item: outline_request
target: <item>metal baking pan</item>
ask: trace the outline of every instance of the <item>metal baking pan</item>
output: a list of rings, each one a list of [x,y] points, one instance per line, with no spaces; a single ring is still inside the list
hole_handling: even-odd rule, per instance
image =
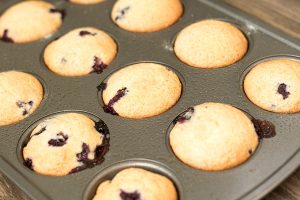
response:
[[[14,69],[34,74],[43,82],[46,94],[44,100],[38,110],[26,119],[16,124],[0,127],[0,170],[30,197],[37,200],[62,200],[71,199],[76,200],[92,198],[98,183],[103,180],[112,178],[121,169],[132,166],[139,166],[162,174],[171,178],[176,185],[181,200],[217,199],[228,200],[239,199],[248,200],[259,199],[269,192],[295,170],[300,165],[300,122],[300,113],[292,114],[278,114],[265,111],[252,104],[246,97],[241,86],[245,73],[253,63],[265,57],[299,55],[300,43],[265,24],[217,0],[183,0],[185,11],[181,19],[174,25],[164,30],[153,33],[133,33],[122,30],[115,25],[110,18],[110,11],[115,1],[107,1],[94,5],[78,5],[63,1],[54,0],[50,1],[59,8],[65,9],[67,14],[62,27],[50,37],[38,41],[25,44],[11,44],[0,42],[0,63],[1,71]],[[189,167],[180,162],[174,155],[168,145],[167,130],[173,119],[188,107],[209,101],[228,103],[244,110],[256,118],[270,121],[274,123],[277,133],[276,137],[261,141],[259,148],[251,158],[243,164],[230,170],[215,172],[200,171]],[[101,165],[64,177],[50,177],[38,175],[24,166],[21,157],[21,147],[28,131],[34,123],[51,114],[66,111],[77,111],[94,115],[103,120],[107,125],[111,134],[110,149]],[[158,116],[150,118],[138,120],[127,119],[105,113],[99,100],[97,86],[113,72],[129,64],[142,61],[148,61],[162,63],[174,69],[179,75],[183,84],[183,93],[178,103],[168,111]],[[243,59],[227,68],[215,69],[198,69],[187,66],[177,59],[172,49],[174,39],[179,31],[191,23],[208,18],[220,19],[236,24],[245,34],[249,41],[249,51]],[[92,26],[108,32],[117,42],[119,46],[117,57],[109,67],[101,74],[91,74],[87,76],[70,78],[59,76],[49,71],[45,65],[42,58],[43,50],[51,41],[76,27]],[[0,12],[19,1],[14,0],[0,0]]]

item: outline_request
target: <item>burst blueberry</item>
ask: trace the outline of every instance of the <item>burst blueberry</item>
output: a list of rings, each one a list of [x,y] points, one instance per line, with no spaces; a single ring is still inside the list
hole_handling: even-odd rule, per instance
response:
[[[122,200],[140,200],[140,195],[137,191],[130,193],[126,192],[122,190],[121,191],[120,196]]]
[[[113,115],[118,115],[118,113],[114,110],[113,105],[117,102],[124,96],[125,96],[126,92],[127,92],[127,88],[125,87],[117,91],[116,95],[110,100],[108,104],[103,107],[104,111],[107,113],[109,113]]]
[[[5,29],[1,38],[2,41],[9,43],[14,43],[13,39],[10,37],[9,37],[8,33],[8,29]]]
[[[282,96],[284,100],[288,98],[290,94],[291,93],[287,91],[287,85],[285,83],[281,83],[278,87],[277,92],[282,95]]]
[[[103,70],[107,68],[108,64],[107,66],[99,57],[95,56],[94,59],[94,65],[91,67],[93,68],[93,72],[95,72],[99,74],[103,72]]]
[[[66,135],[62,132],[61,132],[57,134],[58,138],[49,140],[48,142],[49,146],[60,147],[65,145],[68,139],[68,135]]]

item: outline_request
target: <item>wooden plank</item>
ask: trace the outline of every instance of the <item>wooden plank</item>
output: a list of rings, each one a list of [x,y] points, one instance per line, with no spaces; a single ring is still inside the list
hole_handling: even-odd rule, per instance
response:
[[[25,195],[23,191],[22,191],[17,187],[9,180],[5,176],[0,173],[0,200],[31,200],[26,196],[28,195]]]
[[[264,198],[264,200],[300,200],[300,168],[294,173],[285,181],[273,191]]]
[[[257,17],[262,20],[283,31],[296,38],[300,39],[300,0],[222,0],[248,13]]]

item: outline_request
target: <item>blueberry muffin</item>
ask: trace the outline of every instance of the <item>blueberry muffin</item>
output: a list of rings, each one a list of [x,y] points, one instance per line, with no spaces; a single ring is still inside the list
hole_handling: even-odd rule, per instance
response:
[[[44,93],[43,88],[41,84],[38,79],[37,79],[32,75],[26,73],[15,71],[0,72],[0,93],[1,97],[0,112],[1,113],[0,118],[0,126],[12,124],[24,119],[34,112],[39,106],[43,98]]]
[[[42,1],[25,1],[16,4],[9,8],[4,12],[0,18],[0,37],[2,41],[9,42],[22,43],[34,41],[40,39],[49,35],[56,31],[62,24],[62,20],[65,14],[63,10],[56,9],[52,4]]]
[[[174,45],[174,49],[177,56],[181,61],[193,67],[204,68],[216,68],[225,67],[230,65],[238,61],[246,54],[248,47],[248,42],[246,38],[242,32],[232,24],[223,21],[208,19],[210,20],[205,20],[194,23],[188,26],[181,31],[177,37]]]
[[[296,60],[281,58],[283,59],[274,59],[261,62],[254,66],[246,76],[244,82],[244,90],[248,98],[256,105],[266,110],[274,112],[283,113],[294,113],[300,111],[300,62]]]
[[[60,75],[65,76],[81,76],[86,75],[92,72],[100,73],[112,62],[116,55],[117,51],[117,46],[114,40],[106,33],[100,30],[90,27],[83,27],[71,31],[65,35],[49,44],[46,48],[44,52],[44,60],[49,69],[54,72]]]
[[[69,0],[70,2],[80,4],[94,4],[99,3],[105,1],[103,0]]]
[[[28,142],[23,149],[24,164],[35,172],[39,174],[51,176],[62,176],[77,172],[84,169],[93,167],[103,162],[105,155],[109,148],[109,134],[106,125],[101,121],[96,123],[88,117],[82,114],[76,113],[64,113],[62,114],[58,114],[44,120],[35,127],[31,134]]]
[[[161,175],[138,168],[128,168],[120,172],[110,181],[106,181],[100,184],[97,190],[97,193],[93,199],[94,200],[177,200],[177,194],[176,189],[173,183],[167,178]]]
[[[176,118],[174,126],[170,133],[170,144],[172,149],[175,154],[181,161],[190,166],[197,169],[213,171],[229,169],[238,165],[246,161],[256,149],[259,142],[255,127],[251,120],[243,112],[238,109],[226,104],[216,103],[204,103],[190,108]]]
[[[116,72],[110,76],[104,86],[102,95],[105,106],[104,107],[104,111],[115,115],[119,115],[123,117],[139,119],[158,115],[166,111],[176,103],[180,97],[181,93],[181,83],[177,75],[172,71],[163,65],[152,63],[141,63],[128,66]]]
[[[128,31],[135,32],[152,32],[161,30],[167,28],[173,24],[179,19],[183,12],[183,7],[180,0],[118,0],[115,4],[112,10],[111,16],[113,21],[120,27]]]

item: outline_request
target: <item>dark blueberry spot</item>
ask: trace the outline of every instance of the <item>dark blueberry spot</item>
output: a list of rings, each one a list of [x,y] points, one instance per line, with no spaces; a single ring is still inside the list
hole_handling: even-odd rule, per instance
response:
[[[88,31],[82,30],[84,31],[80,31],[79,34],[81,37],[88,35],[90,35],[95,36],[96,34],[97,33],[92,33]]]
[[[83,170],[87,168],[91,168],[97,165],[102,163],[104,160],[104,155],[103,153],[102,157],[96,157],[97,155],[95,150],[95,158],[91,160],[88,157],[88,155],[90,151],[89,146],[85,143],[83,143],[82,148],[82,152],[77,154],[76,156],[78,161],[82,163],[82,165],[75,168],[70,171],[70,174]],[[105,154],[107,152],[106,150]]]
[[[103,158],[105,154],[109,151],[110,144],[109,143],[110,139],[110,135],[107,127],[105,124],[100,126],[99,128],[99,124],[97,126],[97,123],[100,123],[98,121],[96,124],[96,130],[102,133],[104,137],[103,136],[102,143],[102,144],[97,146],[95,152],[95,158]]]
[[[106,89],[107,87],[107,83],[102,82],[99,86],[97,86],[98,91],[102,91]]]
[[[27,115],[28,113],[27,109],[26,111],[25,109],[22,113],[23,116]]]
[[[256,132],[260,139],[265,138],[270,138],[275,136],[276,135],[275,126],[270,122],[265,120],[253,119],[252,120],[252,121],[254,125]]]
[[[181,114],[175,118],[176,119],[172,122],[175,124],[178,122],[179,123],[183,123],[187,120],[190,120],[192,116],[193,112],[194,114],[194,109],[195,108],[191,107],[189,108]]]
[[[109,113],[113,115],[118,115],[118,114],[114,109],[114,108],[107,105],[103,106],[103,108],[104,112]]]
[[[105,143],[107,144],[102,144],[96,147],[95,154],[95,156],[99,158],[100,157],[104,157],[104,155],[108,152],[109,148],[109,143]]]
[[[34,103],[33,101],[30,101],[26,103],[27,102],[22,101],[18,101],[17,103],[16,101],[16,105],[21,109],[22,109],[22,115],[24,116],[28,114],[32,107]]]
[[[83,162],[87,160],[88,160],[88,155],[90,151],[89,146],[85,143],[83,143],[82,146],[82,152],[77,154],[76,155],[77,159],[78,157],[78,161]]]
[[[14,43],[13,39],[8,36],[8,29],[5,29],[1,38],[2,41],[10,43]]]
[[[57,13],[61,14],[61,19],[63,20],[65,18],[66,12],[64,9],[60,9],[52,8],[48,11],[51,13]]]
[[[283,83],[281,83],[278,87],[277,92],[282,95],[282,96],[284,100],[287,99],[290,94],[291,93],[287,91],[287,85]]]
[[[253,152],[251,148],[249,151],[248,149],[248,152],[251,156]]]
[[[97,121],[99,122],[95,122],[95,128],[99,133],[104,134],[105,137],[109,137],[109,131],[107,125],[102,121]]]
[[[94,58],[94,65],[92,66],[93,70],[92,72],[96,72],[98,74],[102,73],[105,68],[107,68],[108,64],[107,66],[101,59],[96,56]]]
[[[22,101],[18,101],[17,103],[16,101],[16,105],[20,108],[23,108],[25,104],[26,103]]]
[[[31,136],[31,137],[39,135],[43,132],[46,131],[46,127],[42,127],[38,132]]]
[[[124,18],[126,13],[127,13],[130,8],[129,6],[128,6],[124,8],[120,10],[119,9],[117,16],[115,17],[115,21],[116,21],[120,20]]]
[[[128,193],[122,190],[121,191],[120,196],[122,200],[140,200],[140,194],[136,191],[132,193]]]
[[[85,169],[87,168],[83,165],[72,169],[69,173],[70,174],[76,173]]]
[[[64,64],[68,61],[64,58],[62,58],[61,61],[62,64]]]
[[[61,132],[57,134],[58,138],[49,140],[48,142],[49,146],[60,147],[65,145],[68,139],[68,135],[66,135],[62,132]]]
[[[24,165],[30,169],[33,170],[33,163],[31,159],[29,158],[28,158],[24,161]]]
[[[110,145],[109,144],[110,138],[108,129],[106,125],[102,122],[96,122],[95,124],[95,128],[100,132],[104,134],[103,141],[102,139],[102,144],[97,146],[94,153],[94,159],[92,159],[92,160],[88,158],[88,155],[90,152],[89,146],[85,143],[82,144],[82,151],[76,155],[77,159],[77,161],[82,163],[82,165],[75,168],[70,171],[70,174],[78,172],[87,168],[91,168],[102,163],[104,160],[104,156],[109,150]]]
[[[117,94],[111,99],[107,105],[103,106],[104,112],[109,113],[113,115],[118,115],[118,113],[114,110],[113,105],[118,101],[124,96],[125,96],[126,92],[127,92],[127,88],[125,88],[127,87],[123,88],[117,91]]]

